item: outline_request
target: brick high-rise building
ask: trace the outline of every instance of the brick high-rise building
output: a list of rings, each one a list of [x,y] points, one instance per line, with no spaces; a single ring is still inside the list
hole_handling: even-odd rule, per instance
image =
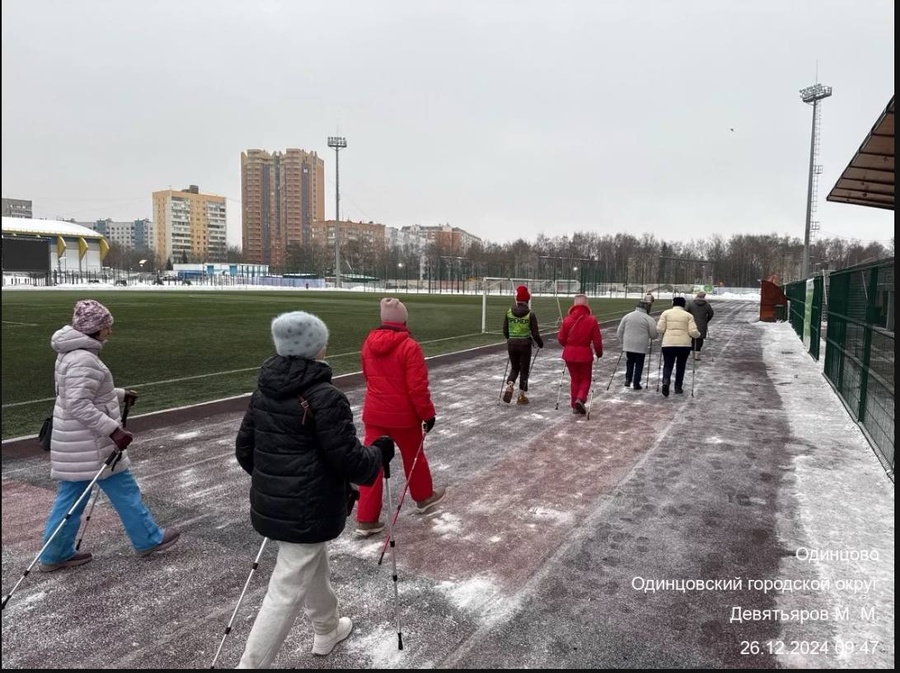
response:
[[[267,264],[277,269],[285,263],[287,249],[292,243],[305,247],[311,245],[311,227],[313,223],[324,219],[325,200],[324,193],[324,161],[313,152],[296,149],[270,153],[264,150],[251,149],[241,154],[242,203],[242,251],[245,262]]]

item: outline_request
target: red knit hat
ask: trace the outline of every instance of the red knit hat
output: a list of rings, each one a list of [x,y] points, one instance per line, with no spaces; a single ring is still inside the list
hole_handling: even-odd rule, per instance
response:
[[[523,285],[521,285],[516,288],[515,298],[517,302],[527,302],[531,300],[531,296],[527,287]]]

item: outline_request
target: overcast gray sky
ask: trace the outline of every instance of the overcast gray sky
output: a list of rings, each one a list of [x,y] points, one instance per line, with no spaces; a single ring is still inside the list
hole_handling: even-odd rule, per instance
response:
[[[127,220],[151,216],[151,191],[199,185],[202,191],[228,197],[229,243],[240,244],[240,153],[248,148],[316,150],[326,163],[326,215],[334,217],[334,151],[327,147],[327,135],[346,135],[348,146],[340,155],[341,216],[394,226],[449,223],[494,243],[577,232],[652,234],[671,240],[746,233],[804,234],[812,107],[800,101],[799,90],[820,81],[834,92],[822,105],[817,213],[823,235],[888,242],[893,234],[893,211],[825,202],[826,196],[894,92],[894,3],[890,0],[516,0],[391,1],[148,0],[3,0],[2,10],[2,196],[32,200],[36,217]]]

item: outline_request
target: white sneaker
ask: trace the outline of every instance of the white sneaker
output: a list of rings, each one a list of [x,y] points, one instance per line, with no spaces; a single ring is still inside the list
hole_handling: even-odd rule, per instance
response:
[[[324,635],[315,634],[312,652],[314,655],[325,656],[331,653],[335,646],[349,636],[353,626],[351,619],[347,617],[340,617],[338,625],[334,631]]]

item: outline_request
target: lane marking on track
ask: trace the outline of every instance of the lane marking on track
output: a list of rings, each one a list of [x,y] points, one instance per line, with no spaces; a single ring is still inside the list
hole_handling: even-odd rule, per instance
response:
[[[256,366],[176,378],[132,384],[128,386],[137,389],[153,386],[175,384],[189,381],[250,372],[259,370],[259,365]],[[4,404],[0,408],[5,409],[55,401],[55,396]],[[480,336],[480,333],[461,335],[420,342],[421,346],[464,338]],[[344,353],[329,355],[328,360],[333,360],[346,357],[359,357],[361,351],[351,351]],[[360,372],[356,370],[341,375],[356,374]],[[432,358],[437,356],[429,356]]]

